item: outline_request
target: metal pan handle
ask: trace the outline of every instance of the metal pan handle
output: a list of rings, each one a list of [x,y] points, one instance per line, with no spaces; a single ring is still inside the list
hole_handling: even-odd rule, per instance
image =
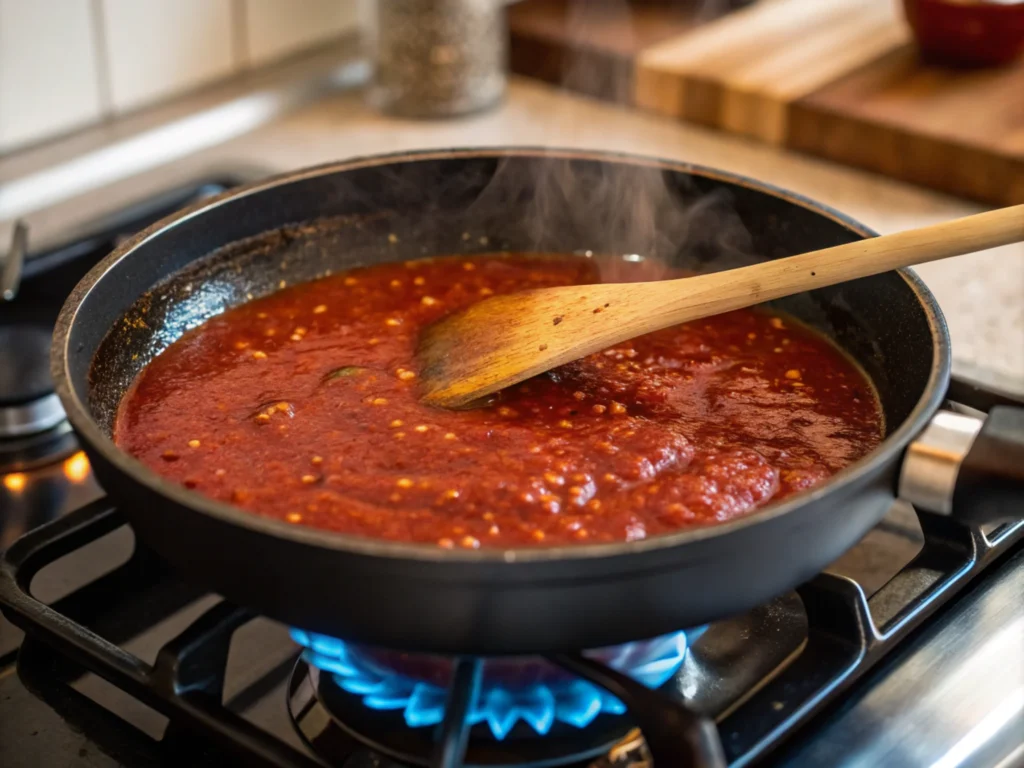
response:
[[[1005,405],[993,406],[985,419],[944,410],[937,413],[916,441],[909,446],[901,470],[898,495],[916,507],[946,515],[970,524],[998,523],[1021,518],[1024,507],[1024,408]]]

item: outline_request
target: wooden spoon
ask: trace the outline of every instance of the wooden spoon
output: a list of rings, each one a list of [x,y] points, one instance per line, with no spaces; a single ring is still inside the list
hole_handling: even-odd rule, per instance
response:
[[[922,228],[860,241],[726,271],[666,281],[555,287],[493,297],[445,318],[425,330],[418,346],[423,402],[444,407],[458,407],[547,370],[634,337],[674,325],[746,307],[781,297],[895,269],[1012,243],[1024,241],[1024,204]]]

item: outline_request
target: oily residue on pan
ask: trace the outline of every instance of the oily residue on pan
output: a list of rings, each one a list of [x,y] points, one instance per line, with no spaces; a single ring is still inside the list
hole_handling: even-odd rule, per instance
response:
[[[435,410],[418,402],[414,350],[421,327],[486,296],[532,288],[595,282],[599,268],[594,259],[557,255],[486,255],[385,264],[351,271],[288,289],[228,311],[185,334],[151,362],[122,403],[114,434],[118,444],[161,474],[209,496],[287,522],[372,537],[469,548],[621,541],[725,521],[820,482],[874,448],[882,437],[880,408],[864,375],[831,342],[788,319],[758,311],[741,311],[644,336],[534,378],[466,411]],[[635,261],[628,274],[643,280],[649,267]]]

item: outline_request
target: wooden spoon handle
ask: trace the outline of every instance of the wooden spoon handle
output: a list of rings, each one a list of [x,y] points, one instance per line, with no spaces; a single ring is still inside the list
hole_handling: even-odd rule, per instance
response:
[[[1024,240],[1024,204],[916,230],[866,240],[732,270],[676,280],[653,282],[554,287],[495,297],[454,314],[427,330],[420,342],[421,383],[424,401],[449,407],[463,405],[483,395],[623,341],[673,325],[754,305],[762,302],[908,266]]]
[[[665,307],[658,324],[664,324],[664,314],[672,314],[674,323],[750,306],[773,299],[899,268],[964,254],[1002,245],[1024,241],[1024,205],[1018,205],[917,229],[864,240],[723,272],[663,283]]]

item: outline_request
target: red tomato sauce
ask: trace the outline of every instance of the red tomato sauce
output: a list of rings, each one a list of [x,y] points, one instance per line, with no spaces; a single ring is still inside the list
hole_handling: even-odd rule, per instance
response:
[[[740,311],[643,336],[517,385],[476,410],[448,411],[425,406],[417,399],[416,341],[423,326],[487,296],[535,287],[598,282],[598,261],[571,255],[489,255],[421,260],[367,267],[296,286],[230,310],[189,331],[151,362],[122,401],[115,428],[116,443],[157,472],[207,496],[289,523],[383,539],[435,543],[443,547],[541,546],[633,540],[695,526],[727,521],[814,485],[872,450],[883,437],[881,409],[866,376],[829,341],[789,319],[760,311]],[[613,280],[650,278],[648,266],[615,262]]]

